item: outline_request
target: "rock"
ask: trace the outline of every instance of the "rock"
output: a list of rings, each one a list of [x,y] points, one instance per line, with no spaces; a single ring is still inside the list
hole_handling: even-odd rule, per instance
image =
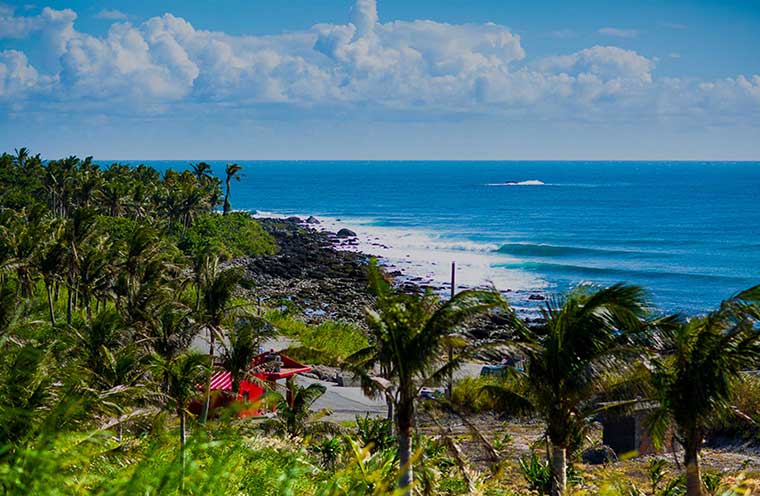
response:
[[[299,223],[301,222],[301,218],[297,216],[290,216],[292,217],[288,217],[286,220],[290,222],[295,222]]]
[[[339,387],[361,387],[361,380],[352,373],[348,372],[338,372],[335,377],[335,381]]]
[[[338,238],[342,238],[357,237],[356,233],[346,228],[342,228],[336,234]]]
[[[531,294],[528,298],[529,300],[536,301],[542,301],[546,300],[546,297],[542,295],[538,294]]]
[[[600,446],[602,447],[590,448],[583,451],[582,455],[582,459],[584,463],[592,465],[597,465],[610,463],[618,460],[617,456],[611,448],[607,446]]]
[[[308,224],[320,224],[320,222],[317,218],[313,216],[309,216],[306,220],[305,222]]]

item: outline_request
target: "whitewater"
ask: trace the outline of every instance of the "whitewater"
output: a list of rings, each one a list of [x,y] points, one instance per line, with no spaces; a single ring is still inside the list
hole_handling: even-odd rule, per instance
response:
[[[281,215],[318,216],[321,228],[335,231],[344,226],[358,233],[356,249],[380,256],[409,275],[442,286],[449,280],[451,262],[457,262],[457,281],[463,287],[490,284],[505,292],[520,307],[534,294],[557,295],[581,283],[606,285],[621,281],[645,286],[657,311],[693,314],[707,311],[732,294],[760,282],[760,163],[754,162],[329,162],[235,161],[245,167],[242,182],[233,183],[232,204],[237,209]],[[143,163],[159,168],[187,169],[189,161]],[[228,161],[208,161],[219,175]]]

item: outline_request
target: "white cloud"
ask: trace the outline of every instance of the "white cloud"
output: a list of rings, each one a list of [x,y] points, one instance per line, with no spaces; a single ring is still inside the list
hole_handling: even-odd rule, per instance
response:
[[[639,34],[638,30],[632,29],[626,29],[610,27],[603,27],[598,30],[598,33],[603,35],[621,38],[636,38]]]
[[[447,24],[428,20],[381,22],[374,0],[358,0],[347,24],[318,24],[306,30],[270,36],[237,36],[199,29],[183,19],[167,13],[136,25],[126,22],[113,23],[105,36],[95,36],[75,30],[76,12],[46,8],[37,16],[24,17],[11,14],[0,17],[0,38],[29,38],[42,45],[43,58],[30,63],[22,52],[8,52],[2,60],[2,94],[30,98],[40,95],[33,105],[56,105],[74,109],[86,102],[87,108],[116,109],[121,113],[170,112],[187,108],[254,108],[265,105],[289,105],[303,113],[320,109],[368,107],[418,115],[454,112],[462,114],[523,112],[532,116],[576,118],[614,110],[618,115],[701,113],[709,116],[712,109],[738,108],[742,104],[757,105],[758,76],[708,82],[655,79],[655,60],[634,51],[612,46],[598,46],[525,64],[526,55],[520,36],[497,24]]]
[[[95,18],[105,20],[125,20],[129,17],[124,13],[116,9],[101,9],[96,15],[95,13]]]
[[[49,78],[41,77],[35,68],[29,65],[27,57],[24,53],[14,50],[0,51],[0,100],[21,96],[28,92],[36,89],[45,84],[50,82]]]
[[[677,59],[681,58],[681,54],[677,52],[671,52],[669,55],[669,57],[673,59]]]

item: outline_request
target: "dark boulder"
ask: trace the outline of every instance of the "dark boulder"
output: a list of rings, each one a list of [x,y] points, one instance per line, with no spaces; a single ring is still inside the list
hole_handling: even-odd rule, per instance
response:
[[[356,233],[346,228],[342,228],[336,234],[338,238],[342,238],[357,237]]]
[[[309,216],[306,220],[305,222],[308,224],[320,224],[320,222],[317,218],[313,216]]]
[[[583,462],[590,465],[598,465],[616,462],[618,459],[614,451],[609,446],[601,446],[599,447],[589,448],[583,451],[582,456]]]
[[[286,220],[290,222],[301,222],[301,218],[297,216],[290,216],[292,217],[288,217]]]
[[[528,299],[530,300],[537,301],[542,301],[546,300],[546,297],[542,295],[538,294],[531,294]]]

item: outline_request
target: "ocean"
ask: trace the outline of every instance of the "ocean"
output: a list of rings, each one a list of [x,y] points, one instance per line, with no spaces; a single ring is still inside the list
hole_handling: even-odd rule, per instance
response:
[[[536,304],[530,295],[557,295],[580,283],[607,285],[621,281],[644,286],[658,312],[702,313],[715,307],[723,299],[760,282],[760,162],[425,162],[237,161],[244,168],[242,181],[232,183],[232,207],[268,215],[315,215],[326,229],[349,228],[359,235],[358,249],[381,256],[410,275],[442,284],[449,279],[451,261],[457,263],[457,281],[462,287],[491,284],[506,292],[516,307],[529,309]],[[120,161],[124,163],[145,163],[161,170],[186,168],[189,161]],[[217,175],[223,175],[225,162],[208,160]]]

